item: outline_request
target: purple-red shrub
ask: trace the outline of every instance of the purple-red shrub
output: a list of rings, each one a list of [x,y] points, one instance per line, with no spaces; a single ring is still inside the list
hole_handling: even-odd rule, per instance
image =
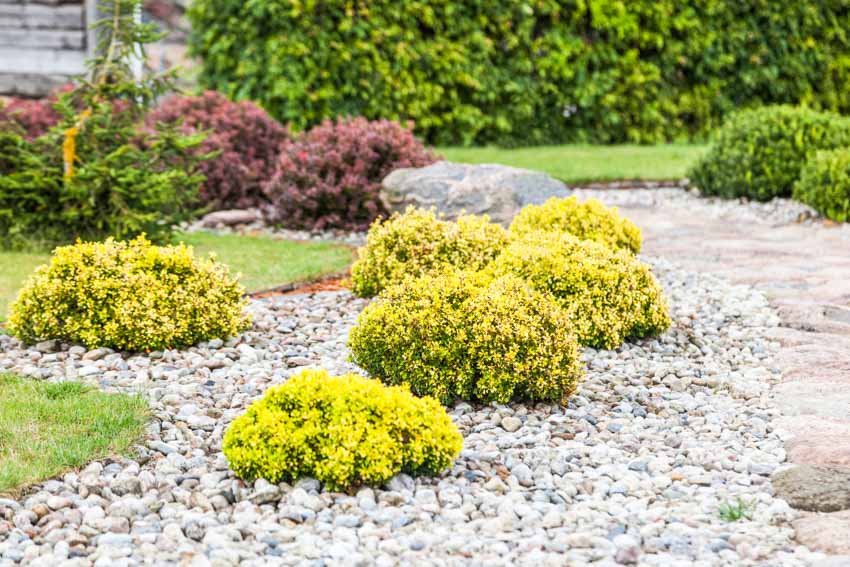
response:
[[[60,94],[70,90],[74,87],[69,84],[58,89],[46,97],[39,99],[28,99],[16,97],[9,97],[5,103],[0,103],[0,127],[11,126],[20,129],[20,133],[28,140],[32,140],[45,133],[60,120],[60,114],[53,108]]]
[[[359,117],[324,122],[283,145],[274,174],[264,189],[270,204],[265,210],[270,221],[289,227],[314,230],[333,229],[361,230],[367,228],[374,219],[386,212],[378,198],[382,179],[395,169],[424,166],[436,161],[437,156],[413,136],[411,122],[404,126],[389,120],[372,121]]]
[[[208,131],[208,136],[198,149],[201,153],[220,152],[216,157],[201,163],[200,168],[206,179],[200,191],[201,205],[213,209],[261,207],[266,202],[260,187],[272,174],[280,147],[289,137],[287,129],[272,118],[261,108],[250,102],[232,102],[220,93],[208,91],[199,96],[173,96],[166,99],[147,116],[148,127],[152,127],[157,123],[180,123],[183,132]]]

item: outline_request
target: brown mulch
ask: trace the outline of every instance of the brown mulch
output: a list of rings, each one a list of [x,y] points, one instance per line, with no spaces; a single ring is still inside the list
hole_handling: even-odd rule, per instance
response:
[[[289,284],[272,289],[249,293],[248,296],[254,298],[265,298],[277,296],[312,293],[324,291],[337,291],[350,288],[348,280],[348,274],[335,274],[314,280]]]

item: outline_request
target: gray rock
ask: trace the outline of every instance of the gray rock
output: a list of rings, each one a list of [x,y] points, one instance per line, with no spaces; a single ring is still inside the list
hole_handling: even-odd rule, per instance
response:
[[[520,419],[513,416],[509,416],[502,418],[501,423],[502,428],[509,432],[515,432],[523,425]]]
[[[428,208],[432,207],[451,220],[463,214],[488,214],[493,221],[507,226],[519,210],[527,204],[539,204],[552,197],[564,197],[570,194],[569,189],[561,182],[543,173],[495,164],[470,165],[441,161],[422,168],[407,168],[394,171],[383,180],[380,198],[389,211],[403,211],[409,206]]]
[[[817,512],[833,512],[850,509],[850,468],[800,465],[786,469],[775,474],[772,478],[772,482],[774,490],[778,496],[784,499],[794,508],[802,510]]]
[[[212,212],[202,217],[200,222],[203,227],[212,228],[223,226],[234,226],[244,224],[249,224],[262,220],[262,214],[256,209],[231,209]]]

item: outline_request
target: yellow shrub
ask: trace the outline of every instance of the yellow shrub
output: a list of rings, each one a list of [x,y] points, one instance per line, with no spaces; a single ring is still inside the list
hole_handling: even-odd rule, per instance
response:
[[[90,348],[107,347],[132,351],[148,351],[192,345],[202,340],[232,336],[249,326],[251,320],[244,314],[243,288],[229,274],[228,267],[212,259],[194,258],[191,247],[181,246],[156,247],[141,236],[129,242],[109,240],[101,243],[81,243],[57,248],[48,264],[38,268],[26,283],[10,309],[9,331],[28,343],[51,338],[81,343]]]
[[[325,370],[306,370],[281,385],[270,388],[262,399],[249,406],[246,413],[234,420],[224,435],[222,448],[232,470],[239,476],[251,480],[262,477],[273,483],[310,476],[324,483],[328,490],[341,490],[363,484],[380,484],[400,472],[414,475],[439,473],[451,465],[462,447],[462,437],[446,412],[435,399],[414,397],[405,387],[385,387],[379,382],[354,374],[330,377]]]
[[[493,279],[482,273],[448,271],[434,273],[387,288],[376,301],[367,306],[350,334],[349,343],[354,361],[375,377],[389,384],[408,384],[415,394],[435,396],[447,405],[458,399],[505,403],[511,400],[534,400],[563,401],[573,392],[583,373],[583,365],[568,315],[552,299],[533,290],[522,280],[510,276]]]
[[[647,266],[639,261],[630,252],[613,250],[603,245],[576,238],[568,233],[529,232],[512,242],[487,270],[497,276],[509,274],[522,278],[539,291],[552,294],[569,313],[580,344],[600,348],[613,349],[628,338],[636,338],[660,334],[670,326],[670,320],[661,289]]]
[[[616,208],[608,208],[596,199],[581,202],[574,196],[567,198],[552,198],[541,205],[530,205],[523,208],[511,224],[510,231],[519,236],[534,231],[566,232],[582,240],[590,240],[618,249],[627,249],[635,253],[640,252],[642,238],[640,229],[626,218],[619,215]]]
[[[352,267],[352,281],[354,293],[362,297],[370,297],[379,293],[386,287],[409,277],[418,277],[434,269],[449,266],[473,270],[481,269],[494,258],[507,242],[508,234],[501,226],[489,222],[489,217],[469,215],[460,217],[455,223],[438,218],[433,211],[410,207],[403,215],[395,214],[385,221],[377,220],[369,230],[366,246],[358,250],[359,258]]]

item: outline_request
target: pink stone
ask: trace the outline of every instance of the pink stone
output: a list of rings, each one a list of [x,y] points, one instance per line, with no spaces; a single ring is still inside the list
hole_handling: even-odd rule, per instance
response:
[[[850,510],[824,514],[807,514],[803,517],[793,522],[798,541],[812,550],[830,554],[850,554]]]

